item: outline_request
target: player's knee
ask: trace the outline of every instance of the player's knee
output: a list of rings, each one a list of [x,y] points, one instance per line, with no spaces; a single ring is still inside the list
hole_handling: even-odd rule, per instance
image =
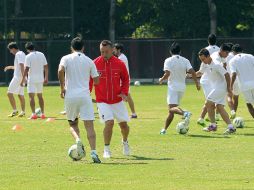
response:
[[[106,126],[109,127],[113,127],[114,123],[114,120],[109,120],[105,122]]]
[[[77,126],[78,122],[78,118],[77,117],[74,121],[70,120],[68,120],[70,126],[73,127]]]

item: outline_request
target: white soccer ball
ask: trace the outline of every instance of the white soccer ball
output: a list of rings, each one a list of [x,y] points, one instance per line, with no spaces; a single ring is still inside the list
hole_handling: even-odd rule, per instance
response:
[[[245,125],[244,121],[242,117],[236,117],[233,121],[233,123],[232,123],[234,127],[239,128],[243,128]]]
[[[141,85],[140,81],[135,81],[134,84],[136,86],[140,86]]]
[[[73,161],[77,161],[83,159],[81,158],[85,157],[85,154],[84,155],[80,155],[77,150],[77,144],[75,144],[71,146],[68,151],[68,155]],[[83,152],[85,153],[85,151]]]
[[[41,108],[36,108],[35,113],[38,117],[40,117],[42,113],[41,110]]]
[[[177,133],[182,134],[186,134],[188,132],[189,128],[187,124],[183,121],[181,122],[179,122],[176,127],[176,129]]]

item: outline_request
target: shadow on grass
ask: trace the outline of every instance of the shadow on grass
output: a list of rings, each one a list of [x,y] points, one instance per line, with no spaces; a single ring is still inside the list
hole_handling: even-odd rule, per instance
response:
[[[107,165],[144,165],[149,163],[141,162],[116,162],[112,163],[114,162],[108,163],[103,162],[100,164]],[[92,164],[94,164],[93,162]]]
[[[116,158],[118,157],[112,159],[118,159],[121,160],[119,159],[126,160],[157,160],[161,161],[166,160],[164,161],[170,160],[174,160],[174,158],[154,158],[141,156],[133,155],[132,155],[127,158]]]
[[[254,136],[254,134],[252,133],[246,133],[244,134],[237,134],[235,135],[246,136]]]
[[[191,135],[185,135],[188,137],[201,138],[230,138],[230,136],[224,136],[226,135],[220,136],[214,136],[200,135],[195,135],[189,134]]]

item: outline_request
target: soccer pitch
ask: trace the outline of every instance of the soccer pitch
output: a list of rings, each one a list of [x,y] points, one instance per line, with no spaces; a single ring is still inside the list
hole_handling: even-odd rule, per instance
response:
[[[129,142],[132,151],[130,157],[124,157],[122,153],[120,129],[115,124],[111,147],[113,157],[108,160],[102,159],[103,147],[103,124],[100,123],[96,114],[95,128],[97,135],[97,150],[103,164],[93,164],[91,158],[85,131],[83,124],[79,125],[81,129],[81,137],[86,146],[87,154],[86,158],[74,163],[67,155],[67,150],[74,142],[70,134],[67,121],[59,113],[63,108],[63,101],[59,95],[59,87],[44,87],[45,108],[47,117],[56,117],[55,121],[49,122],[40,119],[32,121],[26,119],[31,112],[26,94],[26,118],[7,118],[11,110],[6,94],[7,87],[1,87],[0,92],[2,96],[0,102],[0,141],[1,145],[0,154],[0,190],[39,190],[62,189],[123,190],[226,190],[247,190],[254,189],[254,121],[249,114],[241,96],[237,114],[245,119],[246,128],[238,129],[236,134],[228,136],[222,135],[226,127],[225,122],[219,121],[218,130],[214,133],[207,133],[202,131],[202,127],[196,124],[199,114],[204,102],[202,91],[197,92],[194,85],[188,85],[182,101],[182,108],[187,109],[193,113],[190,124],[190,129],[187,135],[180,135],[176,133],[175,126],[181,120],[181,116],[176,116],[166,135],[159,135],[160,130],[163,126],[167,113],[166,97],[167,86],[146,86],[132,87],[131,91],[139,118],[131,120],[129,124],[131,128]],[[23,129],[15,132],[11,128],[18,123]]]

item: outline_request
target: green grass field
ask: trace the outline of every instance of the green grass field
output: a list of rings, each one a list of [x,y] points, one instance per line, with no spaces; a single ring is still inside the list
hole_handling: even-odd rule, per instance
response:
[[[97,136],[97,149],[103,163],[99,165],[93,164],[89,156],[78,162],[73,162],[67,155],[67,150],[74,142],[69,132],[68,124],[64,117],[58,114],[63,108],[63,101],[59,96],[59,87],[46,87],[44,91],[46,116],[56,118],[55,122],[47,122],[43,120],[30,121],[25,118],[7,118],[11,110],[6,95],[6,88],[1,86],[0,91],[1,96],[0,105],[0,190],[61,190],[68,189],[83,190],[87,189],[96,190],[212,190],[246,190],[254,189],[254,122],[247,110],[242,97],[240,101],[238,115],[244,117],[246,125],[244,129],[238,129],[235,135],[227,136],[221,135],[227,126],[220,120],[217,133],[204,133],[196,123],[204,100],[202,91],[197,92],[192,84],[188,86],[182,101],[182,108],[190,110],[193,114],[190,125],[190,129],[188,135],[180,135],[176,133],[175,126],[181,120],[180,116],[176,116],[167,134],[162,136],[158,133],[163,126],[167,111],[166,98],[167,86],[148,86],[132,87],[131,91],[135,102],[139,118],[130,122],[131,131],[129,141],[133,154],[129,157],[122,156],[121,137],[117,124],[115,127],[111,146],[113,157],[108,160],[102,159],[103,147],[103,139],[102,135],[103,125],[96,118],[95,125]],[[81,137],[85,143],[87,152],[90,153],[87,143],[86,134],[82,124]],[[22,125],[22,130],[14,132],[11,128],[16,124]],[[27,116],[31,114],[27,97]]]

